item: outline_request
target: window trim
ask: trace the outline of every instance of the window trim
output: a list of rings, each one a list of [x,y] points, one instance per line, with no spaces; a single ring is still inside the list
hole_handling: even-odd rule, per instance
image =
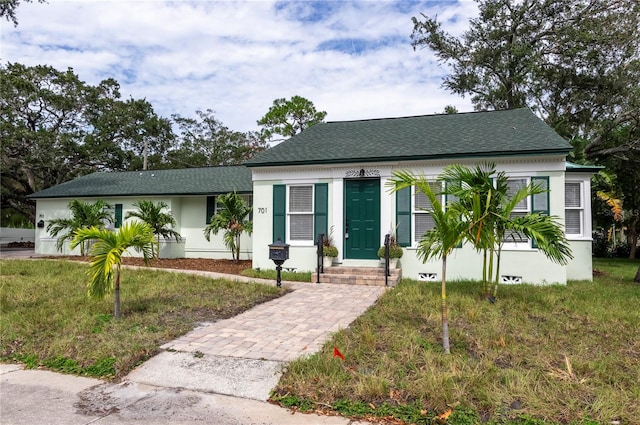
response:
[[[424,210],[417,207],[416,198],[417,188],[415,185],[411,187],[411,194],[410,198],[411,206],[410,210],[411,216],[411,247],[417,248],[420,241],[417,237],[416,233],[418,229],[416,219],[418,215],[432,215],[429,212]],[[439,182],[435,179],[428,179],[427,182],[430,186],[440,184],[441,186],[440,190],[442,191],[444,187],[442,182]],[[439,195],[441,204],[444,208],[446,200],[446,196],[443,192]]]
[[[582,238],[586,237],[585,232],[585,206],[584,185],[584,181],[574,180],[565,180],[564,189],[565,187],[565,205],[564,228],[566,237],[577,238]],[[567,206],[566,197],[566,188],[567,184],[578,185],[578,192],[580,196],[580,206],[574,207]],[[567,228],[566,222],[567,216],[567,210],[578,211],[579,213],[580,233],[568,233]]]
[[[311,246],[315,244],[315,237],[313,234],[315,231],[315,201],[316,203],[315,194],[315,185],[312,183],[306,183],[302,184],[290,184],[286,185],[285,211],[286,223],[286,243],[292,245],[307,246]],[[291,189],[297,187],[311,187],[311,206],[310,211],[301,211],[291,212],[290,210],[291,194]],[[311,216],[311,239],[292,239],[291,220],[292,216]]]
[[[533,240],[528,238],[521,241],[514,241],[509,238],[506,238],[506,233],[503,241],[502,250],[513,251],[525,251],[529,250],[538,251],[533,245]],[[526,204],[526,209],[522,208],[514,208],[511,213],[519,213],[530,214],[532,213],[533,203],[532,196],[530,195],[525,198]],[[515,175],[513,176],[507,176],[507,180],[524,180],[526,185],[530,185],[532,181],[532,177],[546,177],[544,176],[521,176]]]

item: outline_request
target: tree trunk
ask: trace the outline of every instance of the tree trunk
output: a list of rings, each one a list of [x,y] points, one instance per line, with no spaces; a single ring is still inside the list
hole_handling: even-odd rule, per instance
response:
[[[500,271],[501,251],[501,247],[499,247],[497,252],[496,261],[496,271],[494,284],[493,291],[490,301],[495,303],[497,294],[498,286],[500,279]]]
[[[441,289],[442,309],[442,328],[443,348],[446,354],[450,354],[450,342],[449,338],[448,317],[446,298],[446,254],[442,259],[442,285]]]
[[[640,266],[639,266],[636,273],[634,280],[634,282],[639,283],[640,283]]]
[[[634,214],[633,219],[629,227],[630,231],[630,254],[629,259],[635,259],[636,252],[637,248],[638,236],[637,228],[638,222],[638,214]]]
[[[119,320],[120,316],[120,270],[121,269],[117,268],[116,273],[116,278],[114,292],[114,318]]]

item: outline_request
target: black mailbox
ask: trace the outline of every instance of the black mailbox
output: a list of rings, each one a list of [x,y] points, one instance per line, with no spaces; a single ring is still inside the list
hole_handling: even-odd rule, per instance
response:
[[[278,239],[277,241],[269,245],[269,258],[276,264],[277,276],[277,286],[280,287],[281,285],[281,275],[282,265],[289,257],[289,245],[285,243]]]
[[[277,241],[269,245],[269,259],[273,260],[277,265],[281,265],[283,262],[289,258],[289,245],[285,243],[278,239]]]

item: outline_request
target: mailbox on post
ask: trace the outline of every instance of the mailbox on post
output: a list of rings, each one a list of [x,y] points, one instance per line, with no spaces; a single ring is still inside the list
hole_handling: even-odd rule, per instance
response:
[[[277,276],[277,286],[281,288],[281,275],[282,265],[289,257],[289,249],[290,245],[285,243],[278,239],[277,241],[269,245],[269,258],[276,264]]]

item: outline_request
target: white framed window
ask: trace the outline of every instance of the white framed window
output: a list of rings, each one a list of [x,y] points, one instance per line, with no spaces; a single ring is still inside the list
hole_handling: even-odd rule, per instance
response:
[[[514,196],[517,191],[525,187],[529,184],[529,178],[512,178],[507,180],[507,196],[510,198]],[[523,217],[530,213],[530,197],[528,196],[517,204],[512,211],[510,215],[511,218],[519,217]],[[529,240],[523,235],[516,232],[508,231],[505,234],[504,242],[514,244],[527,244],[527,248]]]
[[[424,234],[431,230],[435,225],[432,215],[428,211],[432,209],[432,204],[425,194],[414,186],[413,191],[412,213],[413,217],[413,242],[416,243],[422,239]],[[437,194],[441,198],[445,195],[439,195],[442,191],[442,187],[441,183],[433,181],[428,183],[433,193]],[[441,202],[444,206],[442,198],[440,199]]]
[[[293,185],[287,187],[287,230],[288,239],[293,242],[308,242],[313,243],[314,239],[314,185]]]
[[[584,206],[582,182],[575,182],[567,181],[565,184],[565,233],[568,235],[583,235],[584,231]]]

